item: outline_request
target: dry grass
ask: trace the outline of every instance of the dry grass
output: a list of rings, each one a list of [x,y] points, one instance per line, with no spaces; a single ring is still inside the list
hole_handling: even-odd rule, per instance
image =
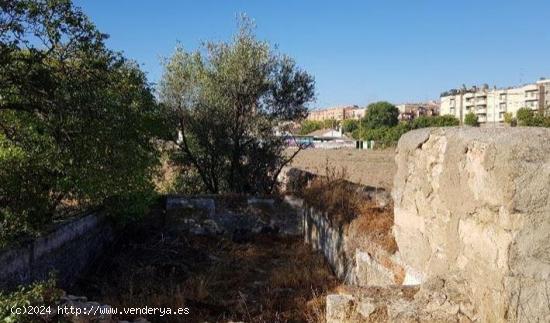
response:
[[[350,224],[348,228],[348,234],[355,238],[351,240],[366,240],[377,245],[390,254],[394,254],[397,250],[397,244],[392,232],[392,228],[394,223],[393,208],[391,205],[384,208],[377,207],[371,202],[360,206],[358,215]]]
[[[325,212],[332,224],[344,227],[355,243],[357,248],[374,244],[393,255],[397,250],[397,245],[392,232],[394,220],[393,208],[391,204],[381,208],[366,194],[360,190],[358,186],[345,180],[347,173],[346,169],[337,169],[329,167],[328,162],[324,172],[328,176],[318,176],[311,180],[308,186],[303,189],[300,195],[312,206]]]
[[[264,322],[322,322],[324,318],[324,299],[328,291],[339,284],[321,254],[314,253],[298,238],[283,238],[273,235],[257,235],[246,243],[238,243],[219,237],[198,237],[145,223],[127,232],[119,244],[98,265],[93,274],[88,275],[71,293],[87,296],[91,299],[114,306],[134,306],[189,307],[190,315],[182,317],[146,317],[153,322],[225,322],[229,321]],[[133,319],[133,317],[119,317],[119,319]]]
[[[338,169],[331,167],[327,164],[325,172],[326,176],[317,176],[311,180],[307,186],[299,193],[311,206],[324,211],[330,216],[329,220],[334,224],[347,224],[356,217],[362,204],[362,196],[355,190],[356,186],[344,179],[348,176],[345,168]]]

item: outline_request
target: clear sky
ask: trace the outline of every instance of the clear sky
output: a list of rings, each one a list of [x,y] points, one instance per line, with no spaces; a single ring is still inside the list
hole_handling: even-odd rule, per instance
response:
[[[109,46],[124,53],[141,64],[151,82],[157,83],[162,73],[161,58],[170,55],[178,41],[187,49],[196,49],[204,40],[228,40],[236,30],[236,14],[245,13],[257,22],[257,36],[279,46],[280,51],[294,57],[299,65],[315,76],[317,99],[313,107],[349,104],[365,105],[371,101],[386,100],[396,103],[432,99],[437,99],[444,90],[460,86],[486,83],[498,86],[508,86],[535,81],[541,76],[550,77],[550,0],[400,0],[352,1],[254,0],[76,0],[75,4],[83,9],[103,32],[110,35]]]

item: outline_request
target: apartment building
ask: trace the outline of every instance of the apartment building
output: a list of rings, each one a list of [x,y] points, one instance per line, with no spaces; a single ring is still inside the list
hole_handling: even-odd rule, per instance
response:
[[[440,104],[436,101],[427,101],[429,102],[417,103],[410,103],[400,104],[396,105],[399,111],[399,120],[412,120],[418,117],[423,116],[435,116],[439,114]]]
[[[508,112],[515,116],[517,112],[520,108],[528,108],[534,110],[542,111],[550,107],[550,80],[542,79],[537,82],[516,87],[504,88],[499,89],[495,88],[490,88],[486,85],[479,87],[455,89],[442,93],[441,98],[441,106],[440,110],[442,115],[455,115],[459,120],[463,121],[466,114],[472,112],[476,114],[480,123],[499,123],[504,121],[504,114]]]
[[[354,105],[355,106],[349,106],[335,107],[317,110],[311,110],[307,118],[308,120],[321,121],[332,119],[340,121],[340,120],[353,119],[358,119],[362,118],[365,114],[366,109],[360,108]]]

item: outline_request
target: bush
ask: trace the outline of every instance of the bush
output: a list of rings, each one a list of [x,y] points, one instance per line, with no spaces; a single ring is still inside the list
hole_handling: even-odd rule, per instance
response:
[[[342,129],[344,133],[352,133],[356,130],[359,129],[359,121],[357,120],[349,119],[342,121]]]
[[[302,135],[306,135],[314,131],[319,130],[324,128],[324,126],[323,122],[319,121],[308,120],[304,120],[301,124],[300,133]]]
[[[333,119],[322,120],[322,125],[323,129],[333,129],[337,128],[340,124],[340,121]]]
[[[504,113],[504,122],[512,126],[515,126],[517,121],[515,120],[517,119],[513,118],[513,114],[509,112],[505,112],[507,113]]]
[[[518,125],[521,126],[530,126],[532,123],[533,115],[533,111],[527,108],[520,108],[516,113],[516,117]]]
[[[26,287],[22,287],[17,291],[7,294],[0,292],[0,322],[10,323],[13,322],[35,322],[40,321],[36,315],[15,314],[11,313],[11,309],[15,307],[22,308],[28,306],[51,306],[55,305],[62,295],[62,291],[56,287],[55,280],[51,277],[48,281],[35,283]]]
[[[472,112],[470,112],[464,116],[464,124],[475,127],[479,126],[478,117],[477,115]]]
[[[368,128],[364,128],[360,130],[355,130],[353,137],[357,139],[368,140],[372,140],[376,141],[379,147],[386,147],[395,145],[403,134],[410,130],[428,127],[435,127],[456,126],[459,124],[459,120],[453,116],[448,115],[444,116],[439,116],[431,117],[423,116],[415,119],[411,122],[402,122],[392,127]]]
[[[439,127],[454,126],[458,126],[460,122],[457,118],[451,115],[446,115],[442,116],[431,116],[433,117],[423,116],[419,117],[413,120],[411,126],[412,129],[416,129],[430,127]]]
[[[535,113],[533,110],[526,108],[522,108],[517,111],[516,118],[517,116],[517,124],[520,126],[546,127],[550,127],[550,116],[545,116],[539,113]]]
[[[365,129],[360,132],[360,137],[364,140],[374,140],[379,146],[383,147],[387,147],[395,145],[403,134],[407,132],[411,129],[408,123],[401,123],[396,126],[392,127],[386,127],[371,129]]]

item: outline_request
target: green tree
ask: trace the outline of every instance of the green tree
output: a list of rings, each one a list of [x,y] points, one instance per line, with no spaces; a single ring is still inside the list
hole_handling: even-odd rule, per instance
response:
[[[358,129],[359,129],[359,120],[349,119],[342,121],[342,128],[344,133],[352,133]]]
[[[304,120],[301,124],[300,130],[300,134],[302,135],[306,135],[314,131],[318,130],[323,129],[323,123],[320,121],[308,120]]]
[[[513,117],[513,114],[509,112],[505,112],[507,113],[504,113],[504,122],[512,126],[515,126],[516,121]]]
[[[323,129],[334,129],[338,127],[340,123],[338,120],[331,118],[332,119],[327,119],[322,121],[323,127]]]
[[[436,127],[459,126],[459,120],[455,117],[451,115],[445,115],[443,116],[431,116],[433,117],[426,116],[422,116],[417,118],[412,121],[411,126],[412,129],[416,129],[428,127]]]
[[[34,233],[47,223],[66,206],[66,202],[83,207],[102,204],[117,205],[137,193],[147,194],[152,187],[151,176],[156,165],[156,149],[151,139],[155,133],[158,116],[154,97],[144,75],[135,64],[106,48],[104,42],[105,38],[79,9],[74,8],[69,0],[15,0],[0,2],[0,184],[0,241],[8,235],[23,231]],[[146,201],[140,197],[134,201]]]
[[[251,23],[246,18],[241,21],[240,29],[231,42],[207,43],[202,51],[190,53],[180,48],[166,61],[164,73],[160,86],[160,98],[169,109],[167,115],[173,126],[173,139],[178,146],[173,159],[180,165],[194,170],[200,178],[205,190],[212,193],[226,192],[247,193],[267,193],[272,191],[281,168],[291,160],[297,152],[287,158],[284,153],[286,138],[276,137],[273,128],[283,121],[301,121],[307,114],[306,104],[314,98],[314,82],[311,76],[297,67],[291,58],[274,52],[268,43],[256,39]],[[179,139],[174,135],[180,133]]]
[[[362,121],[364,127],[366,128],[373,129],[383,127],[390,127],[394,126],[398,124],[398,120],[399,112],[395,106],[390,103],[383,101],[379,102],[373,103],[367,107],[367,111],[365,116]]]
[[[520,108],[516,113],[516,117],[518,125],[521,126],[531,126],[533,122],[533,117],[534,115],[532,110],[527,108]]]
[[[470,112],[464,116],[464,124],[467,125],[476,127],[479,126],[478,117],[475,113],[471,112]]]

